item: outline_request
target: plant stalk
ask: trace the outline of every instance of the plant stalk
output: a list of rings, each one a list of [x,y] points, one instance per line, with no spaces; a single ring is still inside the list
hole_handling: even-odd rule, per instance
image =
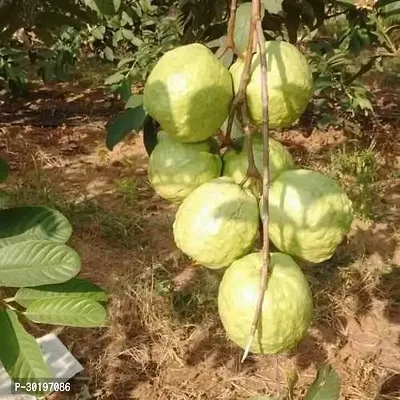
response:
[[[262,267],[260,273],[260,290],[253,321],[251,328],[249,339],[242,358],[242,362],[246,359],[254,339],[263,304],[265,292],[267,288],[268,275],[270,262],[269,245],[269,184],[270,180],[269,161],[269,128],[268,123],[269,119],[268,112],[268,98],[267,75],[267,61],[265,47],[265,40],[262,27],[259,9],[260,9],[260,0],[253,0],[253,5],[258,3],[258,14],[255,23],[255,28],[257,36],[257,41],[259,52],[261,75],[262,116],[263,118],[262,125],[263,147],[263,181],[262,204],[263,241],[262,256]]]
[[[246,176],[240,184],[242,186],[250,179],[254,178],[259,181],[262,181],[262,177],[257,168],[255,163],[252,136],[252,132],[250,128],[250,123],[248,114],[247,103],[243,102],[241,105],[241,112],[245,137],[245,141],[247,149],[248,161],[248,167],[246,172]]]
[[[259,0],[255,2],[253,0],[252,17],[252,23],[250,24],[248,42],[245,56],[244,61],[244,66],[242,74],[238,91],[235,96],[231,105],[228,120],[227,128],[224,141],[223,140],[222,147],[230,146],[231,142],[231,132],[233,124],[235,113],[239,106],[245,101],[246,97],[246,92],[247,86],[250,80],[250,74],[253,51],[254,36],[256,20],[254,18],[255,15],[260,15],[260,7],[256,8],[259,4]]]

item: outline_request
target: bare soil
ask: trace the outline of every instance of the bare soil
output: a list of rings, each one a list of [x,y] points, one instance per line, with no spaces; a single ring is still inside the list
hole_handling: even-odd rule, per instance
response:
[[[239,364],[240,350],[227,340],[217,315],[216,294],[221,274],[195,265],[177,250],[172,237],[172,224],[176,207],[159,198],[152,190],[147,180],[147,157],[141,135],[131,136],[111,152],[105,148],[105,123],[121,109],[120,104],[105,99],[102,88],[88,89],[77,84],[40,85],[26,100],[5,100],[0,106],[0,154],[9,161],[12,171],[7,187],[19,204],[46,204],[61,209],[75,225],[71,244],[82,257],[82,275],[103,286],[110,294],[108,327],[100,329],[57,328],[56,332],[86,369],[73,380],[76,395],[55,395],[53,399],[138,399],[142,400],[243,399],[258,393],[272,393],[285,389],[285,376],[295,368],[300,377],[295,391],[300,399],[320,363],[327,362],[334,366],[342,379],[341,399],[400,399],[400,232],[399,118],[392,118],[400,101],[400,91],[379,93],[377,115],[359,138],[340,130],[315,131],[309,136],[300,127],[275,135],[288,146],[299,164],[329,173],[342,167],[332,161],[332,154],[347,146],[348,152],[371,148],[377,161],[376,179],[371,185],[373,217],[369,220],[357,218],[349,236],[332,259],[319,266],[302,265],[315,295],[315,317],[312,328],[300,345],[289,353],[273,357],[251,355],[243,364]],[[350,189],[354,182],[344,173],[341,182]],[[49,331],[47,327],[39,327],[36,335]]]

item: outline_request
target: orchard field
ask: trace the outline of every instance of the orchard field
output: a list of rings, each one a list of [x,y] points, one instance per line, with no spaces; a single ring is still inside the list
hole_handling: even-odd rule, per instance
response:
[[[60,211],[70,222],[74,230],[69,245],[79,253],[82,265],[80,275],[103,288],[108,293],[107,318],[103,328],[85,328],[27,324],[27,330],[36,338],[53,330],[86,369],[72,380],[77,394],[51,394],[48,399],[167,399],[173,400],[206,399],[247,399],[256,395],[278,395],[284,393],[297,375],[298,381],[284,399],[302,399],[323,362],[333,367],[341,381],[340,399],[400,400],[400,136],[400,37],[390,27],[400,23],[400,2],[384,2],[371,9],[366,1],[354,9],[354,2],[297,2],[299,9],[308,3],[315,7],[311,24],[319,18],[316,3],[322,3],[324,16],[315,30],[308,29],[310,16],[300,12],[300,22],[295,31],[295,44],[306,54],[313,71],[315,88],[312,101],[300,120],[287,129],[271,130],[271,135],[288,148],[298,166],[315,169],[337,180],[353,203],[355,217],[350,231],[331,258],[315,266],[300,262],[314,297],[314,319],[303,340],[288,352],[276,355],[251,355],[241,364],[241,349],[228,339],[218,315],[217,294],[223,270],[206,269],[183,254],[175,245],[172,226],[178,206],[159,197],[150,184],[147,173],[149,158],[143,139],[143,132],[136,122],[118,122],[117,116],[136,109],[146,78],[160,56],[173,47],[197,41],[208,42],[222,36],[226,30],[225,1],[219,8],[199,2],[171,2],[122,1],[118,7],[141,8],[141,16],[124,25],[131,35],[112,24],[113,13],[90,9],[97,20],[74,32],[64,36],[51,55],[30,64],[28,57],[19,56],[9,64],[14,72],[4,67],[12,46],[26,55],[28,44],[0,38],[0,155],[9,165],[9,176],[1,186],[7,193],[6,206],[41,205]],[[293,28],[278,19],[280,1],[263,3],[275,6],[265,18],[284,26],[277,37],[293,43]],[[378,6],[392,6],[390,24],[382,29],[388,39],[382,39],[378,25],[384,21]],[[165,33],[160,25],[167,15],[178,26],[175,32]],[[72,62],[62,61],[56,69],[59,54],[70,54]],[[36,35],[28,50],[34,50],[43,46]],[[320,393],[309,399],[330,400],[332,395]],[[126,71],[121,60],[132,56]],[[199,30],[214,23],[216,31]],[[296,14],[288,5],[285,16]],[[28,23],[24,14],[18,28]],[[57,39],[62,34],[47,27]],[[219,12],[225,31],[218,27]],[[267,26],[266,33],[280,31]],[[120,31],[121,40],[111,37]],[[354,12],[353,18],[341,18]],[[255,248],[263,247],[259,239]]]

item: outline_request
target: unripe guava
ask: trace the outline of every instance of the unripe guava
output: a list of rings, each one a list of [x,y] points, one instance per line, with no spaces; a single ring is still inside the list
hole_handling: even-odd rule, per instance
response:
[[[253,343],[249,352],[261,354],[275,354],[289,350],[300,342],[308,329],[313,317],[313,305],[312,294],[308,283],[300,267],[289,255],[281,253],[270,253],[269,277],[258,325]],[[262,267],[262,258],[261,253],[251,253],[233,263],[226,271],[220,284],[218,296],[218,305],[219,315],[227,335],[239,347],[245,349],[250,333],[260,290],[260,271]]]
[[[197,142],[202,141],[215,134],[228,115],[230,106],[233,96],[233,86],[231,74],[220,61],[206,46],[196,43],[179,47],[169,51],[160,58],[147,79],[144,89],[144,107],[147,113],[159,123],[162,130],[168,133],[173,138],[182,142]]]
[[[256,198],[247,190],[242,188],[227,177],[221,177],[209,181],[200,186],[188,195],[179,208],[174,221],[173,228],[175,243],[180,250],[192,259],[206,267],[216,269],[228,266],[235,260],[251,251],[257,235],[259,224],[259,212]]]
[[[331,258],[338,246],[350,230],[353,219],[352,204],[345,192],[336,181],[319,172],[305,169],[284,171],[272,184],[269,193],[269,235],[271,240],[279,250],[286,253],[312,263],[318,263]]]
[[[222,161],[219,152],[218,144],[214,138],[210,138],[205,141],[194,143],[181,143],[169,137],[166,133],[163,132],[158,134],[158,143],[151,154],[148,166],[148,175],[150,183],[156,192],[163,198],[171,202],[179,204],[196,188],[206,182],[212,179],[220,176],[222,168]]]
[[[269,125],[270,129],[284,128],[288,127],[295,123],[305,110],[307,105],[311,98],[313,91],[313,80],[311,70],[305,57],[297,48],[288,42],[280,41],[267,41],[265,45],[267,56],[268,107],[269,115]],[[260,66],[259,53],[253,56],[251,68],[251,78],[246,92],[250,119],[254,125],[261,127],[262,123],[261,73]],[[243,60],[239,59],[229,68],[233,77],[235,93],[239,90],[240,81],[244,66]]]
[[[242,137],[235,140],[232,147],[223,155],[223,175],[226,176],[232,177],[235,182],[239,184],[245,179],[248,166],[248,159],[247,144],[245,138]],[[271,182],[279,176],[283,171],[294,168],[294,163],[291,155],[287,148],[275,139],[271,138],[269,140],[269,156],[270,178]],[[263,174],[263,140],[261,135],[257,134],[252,136],[254,160],[257,168],[261,175]],[[251,183],[249,180],[243,187],[250,187]]]

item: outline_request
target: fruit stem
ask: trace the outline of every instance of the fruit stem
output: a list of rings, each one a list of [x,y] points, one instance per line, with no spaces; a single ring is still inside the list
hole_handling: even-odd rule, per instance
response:
[[[264,299],[265,292],[267,288],[268,275],[270,262],[269,243],[269,237],[268,233],[269,229],[269,183],[270,179],[269,174],[269,128],[268,123],[269,119],[268,112],[268,99],[267,76],[267,62],[265,46],[265,40],[262,27],[260,15],[260,0],[253,0],[253,11],[256,7],[258,10],[257,18],[254,25],[256,30],[261,72],[262,117],[263,155],[263,180],[262,203],[263,242],[262,255],[262,267],[260,273],[260,291],[248,342],[246,346],[245,351],[242,358],[242,362],[246,359],[254,339]]]
[[[241,105],[241,112],[245,137],[246,144],[247,148],[248,160],[248,167],[246,172],[246,176],[240,184],[242,187],[249,179],[254,178],[262,182],[262,177],[255,164],[253,144],[252,137],[252,132],[250,128],[250,125],[248,113],[247,103],[243,102]]]
[[[230,4],[228,24],[227,31],[227,37],[225,43],[223,47],[220,51],[218,57],[221,58],[223,57],[228,49],[232,49],[233,53],[241,57],[241,56],[237,50],[234,40],[234,33],[236,20],[237,0],[231,0]]]
[[[252,19],[252,23],[250,24],[248,41],[247,48],[244,61],[244,67],[242,72],[241,77],[240,83],[238,91],[235,96],[231,105],[229,115],[226,133],[225,138],[222,144],[222,147],[230,146],[232,142],[231,137],[231,132],[233,124],[235,113],[239,106],[245,101],[246,95],[246,91],[248,84],[250,80],[250,74],[251,64],[253,52],[253,44],[254,34],[256,27],[257,15],[260,16],[260,7],[256,10],[257,3],[259,7],[259,1],[254,4],[253,0]]]

